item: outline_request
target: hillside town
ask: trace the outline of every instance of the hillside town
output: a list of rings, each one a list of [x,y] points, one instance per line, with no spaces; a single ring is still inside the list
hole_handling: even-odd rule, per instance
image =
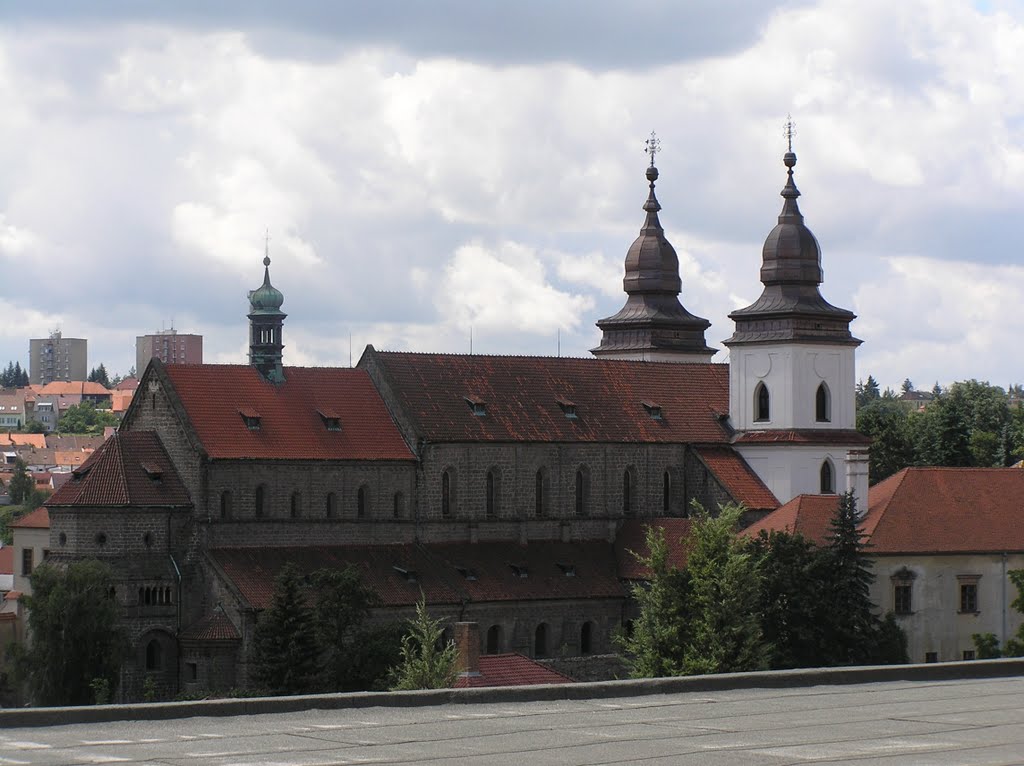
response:
[[[659,219],[655,136],[647,142],[646,197],[639,236],[625,249],[622,309],[596,321],[602,337],[589,358],[400,352],[366,347],[354,367],[297,367],[285,363],[285,295],[272,284],[269,245],[261,284],[248,293],[248,365],[203,364],[199,345],[139,342],[138,377],[90,383],[83,339],[32,339],[27,384],[4,391],[3,481],[9,495],[42,499],[11,518],[12,544],[0,549],[1,639],[34,649],[43,644],[42,612],[33,635],[33,589],[85,564],[110,577],[94,605],[107,612],[127,650],[95,659],[82,695],[66,701],[169,699],[250,689],[277,692],[369,688],[383,678],[368,671],[397,625],[435,625],[459,670],[441,685],[541,682],[817,665],[970,660],[1013,648],[1022,623],[1013,573],[1024,568],[1022,440],[1019,397],[974,381],[919,396],[909,382],[900,395],[857,380],[854,313],[830,304],[823,295],[822,250],[800,213],[790,133],[777,224],[766,204],[759,299],[732,312],[728,363],[713,363],[707,321],[683,306],[679,260]],[[779,633],[796,616],[772,613],[756,583],[769,581],[743,546],[752,541],[766,557],[791,538],[813,576],[781,602],[805,603],[800,618],[825,630],[809,648],[806,637]],[[674,629],[679,645],[650,645],[661,620],[699,605],[700,571],[746,606],[715,618],[747,620],[740,631],[711,630],[712,614],[698,614]],[[63,433],[67,417],[83,407],[110,417],[89,436]],[[8,672],[8,695],[46,701],[44,692],[28,690]],[[347,593],[344,609],[318,609]],[[1005,410],[971,406],[997,397]],[[887,408],[868,428],[862,413]],[[281,630],[317,619],[317,630]],[[666,592],[674,609],[650,602]]]

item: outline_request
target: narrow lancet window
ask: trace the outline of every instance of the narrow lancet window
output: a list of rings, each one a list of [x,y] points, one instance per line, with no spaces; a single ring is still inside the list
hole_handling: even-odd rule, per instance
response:
[[[763,383],[759,383],[755,390],[755,421],[766,421],[770,420],[770,395],[767,386]]]

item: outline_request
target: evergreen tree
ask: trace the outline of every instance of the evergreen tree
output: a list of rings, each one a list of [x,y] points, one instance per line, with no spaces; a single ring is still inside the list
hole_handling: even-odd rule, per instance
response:
[[[640,616],[633,622],[631,632],[618,635],[615,640],[623,649],[632,676],[636,678],[675,676],[683,673],[683,657],[687,641],[689,590],[689,573],[672,566],[668,560],[668,547],[663,528],[648,525],[646,532],[647,556],[630,552],[650,573],[648,582],[633,585],[632,594],[640,609]]]
[[[14,387],[16,384],[14,361],[8,363],[7,367],[0,376],[0,387],[7,388]]]
[[[731,504],[721,507],[718,517],[712,517],[695,502],[689,545],[687,567],[690,577],[690,598],[692,613],[688,642],[683,655],[684,673],[695,674],[748,671],[768,668],[769,648],[764,641],[759,612],[760,577],[756,559],[737,538],[735,531],[744,507]]]
[[[112,595],[113,576],[109,565],[95,560],[84,560],[70,564],[65,571],[47,563],[40,564],[31,575],[32,595],[23,597],[28,615],[28,624],[31,641],[27,646],[19,644],[14,653],[16,674],[28,684],[34,702],[41,705],[82,705],[94,702],[94,683],[112,689],[116,684],[121,663],[126,651],[126,642],[119,624],[119,609]]]
[[[910,415],[904,405],[897,401],[890,401],[883,398],[870,402],[857,410],[857,428],[860,433],[870,436],[873,440],[869,454],[869,475],[872,485],[906,467],[915,464],[915,452],[910,429]]]
[[[858,382],[856,386],[856,406],[860,407],[872,401],[877,399],[881,396],[879,384],[870,374],[866,382]]]
[[[314,691],[316,683],[318,654],[312,613],[305,601],[301,576],[295,565],[287,564],[276,577],[272,604],[260,617],[254,637],[254,649],[253,660],[256,680],[273,694],[296,694]]]
[[[98,367],[92,369],[89,374],[87,380],[90,382],[95,382],[99,383],[105,387],[110,389],[110,381],[107,372],[103,363],[99,363]]]
[[[14,385],[16,387],[24,387],[29,385],[29,377],[28,372],[21,367],[19,362],[15,362]]]
[[[8,494],[13,505],[22,505],[27,500],[31,498],[32,493],[35,488],[35,483],[33,479],[29,474],[25,462],[19,457],[15,459],[13,474],[8,484]]]
[[[347,691],[365,688],[368,659],[360,656],[359,649],[369,637],[360,630],[372,607],[377,601],[375,594],[363,585],[359,572],[352,566],[342,570],[322,569],[311,576],[312,585],[317,595],[313,610],[315,632],[322,669],[321,676],[324,691]]]
[[[393,670],[393,690],[438,689],[451,687],[455,680],[456,670],[457,648],[452,640],[444,644],[442,621],[431,618],[426,607],[423,595],[417,603],[415,617],[409,621],[407,634],[402,638],[401,661]]]
[[[914,387],[912,382],[909,378],[905,378],[902,384],[901,389],[901,394],[906,394],[910,393],[914,391]]]

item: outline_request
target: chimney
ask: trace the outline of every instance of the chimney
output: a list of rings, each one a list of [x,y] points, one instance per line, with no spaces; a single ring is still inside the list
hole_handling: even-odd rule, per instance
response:
[[[852,450],[847,453],[846,460],[846,489],[853,491],[857,504],[858,516],[863,517],[868,510],[869,455],[867,450]]]
[[[479,676],[480,638],[478,623],[473,622],[457,622],[454,626],[457,651],[456,666],[459,676]]]

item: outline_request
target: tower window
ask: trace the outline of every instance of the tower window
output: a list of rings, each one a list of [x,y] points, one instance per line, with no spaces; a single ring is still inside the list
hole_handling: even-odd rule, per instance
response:
[[[254,503],[255,515],[258,519],[264,515],[265,507],[265,500],[266,490],[265,485],[259,485],[255,491]]]
[[[290,505],[290,518],[298,518],[301,514],[301,492],[293,492],[291,496]]]
[[[575,480],[575,500],[574,507],[575,515],[582,516],[586,514],[587,510],[587,478],[585,470],[582,468],[576,471]]]
[[[486,495],[485,504],[486,517],[491,520],[496,516],[497,510],[497,481],[495,469],[490,469],[486,476],[486,484],[485,491]]]
[[[587,621],[581,626],[580,637],[580,655],[586,655],[591,654],[593,650],[593,623]]]
[[[622,484],[623,495],[622,502],[623,514],[627,516],[632,515],[636,509],[636,484],[635,469],[632,467],[628,467],[623,474],[623,486]]]
[[[547,625],[542,623],[535,629],[534,656],[540,658],[546,657],[548,652],[547,647]]]
[[[451,516],[452,504],[452,484],[450,471],[447,470],[442,473],[441,482],[441,514],[443,518],[448,518]]]
[[[830,400],[830,396],[828,388],[823,381],[819,386],[816,393],[816,422],[831,422]]]
[[[404,498],[402,492],[395,492],[393,496],[393,517],[397,519],[404,517]]]
[[[770,395],[767,386],[762,382],[757,385],[754,393],[755,405],[755,420],[760,422],[770,420]]]
[[[220,500],[220,518],[225,519],[230,518],[232,507],[232,497],[230,491],[225,490],[221,493]]]
[[[671,476],[669,471],[665,471],[663,475],[663,512],[667,514],[670,510],[671,504]]]
[[[835,490],[834,471],[831,463],[826,459],[822,464],[820,471],[820,490],[821,494],[834,494]]]
[[[366,485],[359,487],[357,494],[357,518],[366,518],[368,511],[368,490]]]
[[[546,477],[543,469],[539,469],[536,473],[535,480],[535,517],[540,518],[545,515],[546,494],[545,489]]]
[[[325,516],[328,518],[335,517],[337,500],[335,492],[330,492],[326,495],[325,504]]]

